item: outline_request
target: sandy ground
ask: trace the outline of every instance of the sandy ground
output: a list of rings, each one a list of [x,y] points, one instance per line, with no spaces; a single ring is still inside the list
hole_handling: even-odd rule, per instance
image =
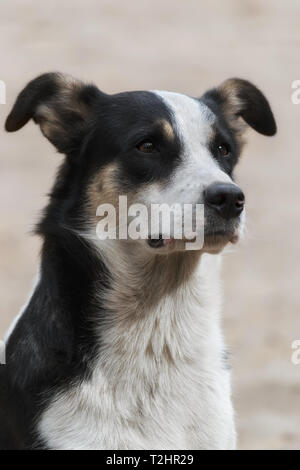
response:
[[[300,105],[291,104],[291,82],[300,78],[299,58],[300,46],[300,4],[298,0],[230,1],[131,0],[127,2],[111,0],[57,1],[46,2],[15,0],[2,0],[0,8],[1,25],[0,32],[1,67],[0,78],[7,84],[7,105],[0,105],[0,129],[16,95],[28,80],[44,71],[59,70],[95,82],[107,92],[135,89],[167,89],[199,95],[208,88],[231,76],[238,76],[252,80],[263,89],[271,101],[278,123],[279,133],[275,139],[264,138],[249,130],[247,147],[237,173],[238,180],[247,195],[248,227],[246,240],[224,258],[224,322],[227,341],[232,352],[235,402],[241,449],[300,449],[300,367],[291,363],[291,341],[300,338],[299,242],[300,214],[299,173],[300,169],[299,142]],[[0,190],[1,227],[0,232],[0,332],[1,336],[27,297],[38,263],[39,241],[30,232],[46,199],[55,170],[61,158],[33,125],[29,125],[14,135],[6,135],[1,129]]]

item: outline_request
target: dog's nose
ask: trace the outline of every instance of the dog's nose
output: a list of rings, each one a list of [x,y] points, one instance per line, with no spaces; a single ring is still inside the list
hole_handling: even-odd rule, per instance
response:
[[[228,183],[214,183],[207,187],[204,193],[204,200],[207,205],[215,210],[222,218],[228,219],[236,217],[240,215],[244,207],[245,197],[243,193],[239,187],[235,185]]]

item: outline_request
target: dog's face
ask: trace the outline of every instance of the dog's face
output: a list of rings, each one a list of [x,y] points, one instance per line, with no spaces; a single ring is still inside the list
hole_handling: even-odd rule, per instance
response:
[[[141,91],[107,95],[91,85],[86,85],[59,74],[46,74],[31,82],[19,96],[6,124],[7,131],[19,130],[31,117],[39,124],[44,134],[67,158],[54,188],[52,201],[65,225],[81,233],[94,232],[97,224],[97,207],[102,204],[113,204],[119,217],[119,195],[127,196],[127,205],[140,204],[151,210],[153,204],[184,207],[187,203],[195,210],[196,204],[204,204],[204,242],[203,251],[218,252],[230,241],[238,240],[244,217],[244,195],[232,178],[234,168],[238,160],[242,144],[242,134],[247,124],[263,135],[273,135],[276,131],[276,125],[268,102],[259,90],[248,82],[236,79],[227,80],[219,88],[209,91],[200,100],[180,94],[160,91],[145,92]],[[158,228],[157,236],[151,239],[152,231],[137,241],[148,250],[167,252],[183,249],[185,240],[175,240],[171,237],[165,238],[165,234]],[[184,234],[183,218],[174,217],[173,222],[182,226]]]

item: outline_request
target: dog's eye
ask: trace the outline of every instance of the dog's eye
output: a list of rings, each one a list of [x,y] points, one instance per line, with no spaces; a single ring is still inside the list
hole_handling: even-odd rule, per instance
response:
[[[229,144],[224,143],[219,145],[218,146],[218,151],[221,156],[225,157],[229,155],[231,150]]]
[[[137,147],[137,148],[140,152],[147,153],[154,153],[156,150],[155,145],[150,141],[144,141],[140,143],[139,143]]]

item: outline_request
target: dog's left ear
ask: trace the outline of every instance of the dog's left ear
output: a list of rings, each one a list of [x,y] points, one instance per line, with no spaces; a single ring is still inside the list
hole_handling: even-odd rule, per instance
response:
[[[235,78],[231,78],[224,82],[218,87],[205,93],[201,99],[205,103],[215,111],[219,109],[232,128],[239,132],[243,131],[243,127],[240,117],[251,127],[256,131],[267,136],[272,136],[277,132],[276,123],[268,101],[261,91],[248,81]]]
[[[92,85],[86,84],[67,75],[59,73],[47,73],[40,76],[28,83],[18,96],[11,112],[6,121],[5,127],[8,132],[13,132],[19,130],[31,119],[40,126],[42,133],[52,142],[59,152],[69,154],[78,148],[89,129],[90,122],[93,122],[95,112],[95,104],[98,103],[100,96],[105,95],[96,86]]]

